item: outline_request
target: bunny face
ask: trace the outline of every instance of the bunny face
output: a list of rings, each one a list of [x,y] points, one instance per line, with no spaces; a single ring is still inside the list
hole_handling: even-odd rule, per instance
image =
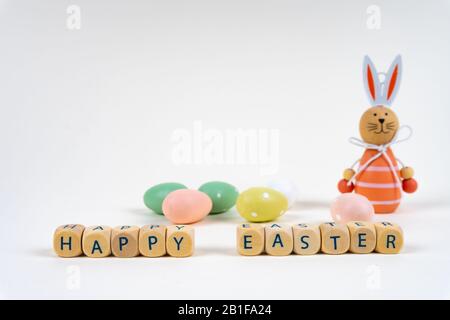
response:
[[[399,127],[399,122],[396,114],[391,109],[381,105],[369,108],[361,117],[359,126],[360,130],[360,134],[364,142],[376,145],[383,145],[391,142],[396,134]]]
[[[360,120],[360,133],[364,142],[375,145],[383,145],[391,142],[394,138],[399,128],[399,122],[397,117],[390,107],[398,91],[399,86],[402,73],[402,67],[401,56],[397,56],[392,63],[387,73],[384,74],[384,80],[382,83],[379,78],[380,73],[378,73],[370,58],[366,56],[363,63],[363,79],[366,92],[370,102],[373,107],[369,108],[362,116]]]

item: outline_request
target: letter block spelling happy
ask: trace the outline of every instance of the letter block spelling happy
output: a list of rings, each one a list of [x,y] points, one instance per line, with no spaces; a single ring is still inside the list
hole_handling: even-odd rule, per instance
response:
[[[192,255],[194,251],[194,230],[192,227],[185,225],[175,225],[167,227],[166,248],[168,254],[173,257],[187,257]]]
[[[139,251],[143,256],[148,257],[160,257],[166,255],[166,227],[161,225],[146,225],[141,228],[139,234]]]
[[[107,257],[111,255],[111,228],[107,226],[92,226],[85,229],[83,236],[83,251],[86,256],[94,258],[98,258]]]
[[[319,252],[321,248],[321,236],[319,226],[315,225],[301,223],[293,226],[294,248],[294,253],[301,255],[311,255],[315,254]]]
[[[264,252],[265,240],[265,230],[263,225],[255,224],[242,224],[237,226],[237,249],[239,254],[246,256],[254,256],[259,255]]]
[[[293,239],[292,228],[289,226],[282,226],[278,224],[272,224],[265,227],[265,238],[266,248],[265,250],[267,254],[277,256],[283,256],[290,255],[293,250]]]
[[[111,243],[112,251],[113,255],[117,257],[126,258],[135,257],[139,255],[139,247],[138,243],[139,239],[139,232],[140,228],[136,226],[119,226],[112,229],[111,239]]]
[[[321,236],[322,244],[322,252],[328,254],[341,254],[346,253],[349,249],[350,243],[350,239],[348,227],[345,225],[340,225],[333,222],[328,222],[320,225]]]
[[[70,224],[66,225],[63,225],[57,228],[54,233],[53,242],[54,251],[56,252],[58,256],[67,258],[80,256],[82,253],[82,237],[85,227],[79,224]]]

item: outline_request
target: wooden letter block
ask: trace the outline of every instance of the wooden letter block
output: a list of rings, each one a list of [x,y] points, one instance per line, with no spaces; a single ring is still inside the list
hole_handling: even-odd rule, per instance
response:
[[[393,223],[387,222],[380,222],[375,224],[376,233],[377,239],[376,248],[376,252],[386,254],[395,254],[400,252],[403,246],[404,239],[402,229],[397,225]]]
[[[321,237],[320,230],[318,225],[305,224],[301,223],[293,226],[294,248],[294,253],[301,255],[311,255],[315,254],[319,252],[321,247]]]
[[[290,255],[293,250],[293,238],[292,227],[283,226],[274,223],[265,227],[265,250],[267,254],[275,256],[283,256]]]
[[[374,226],[372,223],[359,221],[348,222],[347,226],[349,230],[350,236],[350,252],[360,254],[364,254],[373,252],[375,248],[376,244],[376,231]]]
[[[161,225],[146,225],[141,228],[139,234],[139,251],[143,256],[148,257],[160,257],[166,255],[166,227]]]
[[[111,246],[113,255],[117,257],[124,258],[128,258],[135,257],[139,255],[139,247],[138,243],[139,239],[139,227],[133,226],[119,226],[112,229],[111,240]]]
[[[79,224],[67,224],[59,227],[55,230],[53,240],[53,247],[55,252],[58,256],[67,258],[72,257],[76,257],[82,255],[82,237],[85,227]]]
[[[93,226],[86,228],[83,237],[83,251],[86,256],[93,258],[98,258],[107,257],[111,255],[111,228],[107,226],[103,226]]]
[[[168,254],[173,257],[187,257],[192,255],[194,251],[194,230],[192,227],[185,225],[175,225],[167,227],[166,248]]]
[[[242,224],[237,227],[237,250],[239,254],[246,256],[254,256],[259,255],[264,252],[265,238],[265,231],[263,225],[253,224]]]
[[[350,243],[350,239],[348,227],[345,225],[340,225],[333,222],[328,222],[320,225],[321,236],[322,244],[322,252],[328,254],[341,254],[346,253],[349,249]]]

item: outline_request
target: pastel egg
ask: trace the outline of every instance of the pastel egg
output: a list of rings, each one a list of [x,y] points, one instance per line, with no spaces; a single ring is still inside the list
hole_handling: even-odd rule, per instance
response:
[[[211,200],[213,205],[210,214],[216,214],[225,212],[232,208],[235,204],[239,193],[237,189],[232,185],[228,183],[219,181],[212,181],[204,184],[200,186],[199,191],[203,192],[209,196]]]
[[[274,220],[283,215],[288,210],[288,200],[285,195],[278,191],[267,187],[253,187],[241,193],[236,202],[236,209],[242,217],[251,222],[265,222]]]
[[[364,196],[359,194],[353,193],[344,193],[335,199],[331,206],[331,215],[334,221],[339,224],[343,224],[347,223],[351,221],[369,221],[373,219],[374,213],[374,209],[372,205],[368,199]]]
[[[143,199],[146,206],[153,211],[158,214],[163,215],[162,204],[167,195],[172,192],[176,190],[183,189],[188,189],[185,185],[178,183],[174,183],[170,182],[168,183],[164,183],[158,184],[152,187],[145,192]]]
[[[180,189],[170,193],[164,200],[162,206],[163,213],[168,220],[175,224],[188,224],[198,222],[208,215],[212,208],[212,202],[208,195],[202,192],[196,190]]]
[[[284,194],[288,200],[288,208],[290,208],[294,205],[297,200],[298,196],[298,189],[296,185],[293,181],[287,179],[283,179],[281,178],[279,179],[272,180],[267,183],[268,187],[278,191]]]

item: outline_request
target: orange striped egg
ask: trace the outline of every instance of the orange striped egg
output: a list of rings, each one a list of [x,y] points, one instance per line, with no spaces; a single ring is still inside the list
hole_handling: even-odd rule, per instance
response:
[[[355,186],[355,192],[364,196],[367,197],[374,207],[375,213],[391,213],[395,211],[400,204],[401,196],[401,183],[398,183],[395,175],[400,178],[400,174],[397,162],[390,148],[389,148],[386,153],[395,168],[396,172],[395,174],[392,172],[388,162],[383,155],[372,162],[371,162],[369,166],[356,177]],[[367,149],[360,161],[360,166],[362,166],[369,160],[379,152],[377,150]]]

